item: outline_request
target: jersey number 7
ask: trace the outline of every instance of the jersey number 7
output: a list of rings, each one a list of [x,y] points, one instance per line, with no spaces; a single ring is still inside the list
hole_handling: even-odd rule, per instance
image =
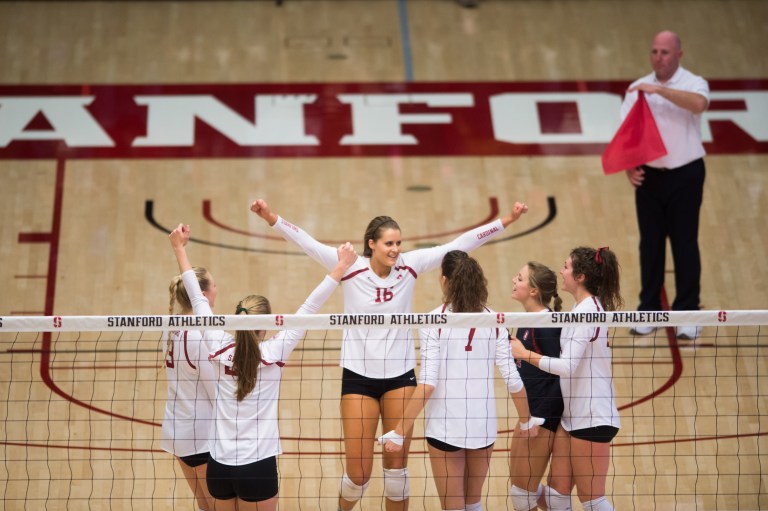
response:
[[[476,329],[475,328],[471,328],[469,333],[467,346],[466,344],[465,349],[468,352],[473,351],[472,344]]]

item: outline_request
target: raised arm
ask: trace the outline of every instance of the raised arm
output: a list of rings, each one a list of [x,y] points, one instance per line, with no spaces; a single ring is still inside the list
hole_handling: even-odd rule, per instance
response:
[[[328,275],[338,283],[340,283],[344,275],[347,271],[357,259],[358,256],[352,244],[348,242],[337,248],[337,256],[338,258],[337,263],[333,270]]]
[[[278,219],[278,215],[272,212],[268,204],[262,199],[258,199],[253,202],[250,209],[260,217],[267,222],[269,226],[274,226]]]
[[[174,253],[178,262],[180,273],[183,273],[188,270],[192,269],[186,253],[186,246],[188,243],[190,236],[190,226],[180,223],[169,235],[169,239]]]
[[[512,223],[516,221],[524,214],[528,212],[528,207],[526,203],[516,202],[511,211],[509,215],[505,216],[500,219],[504,228],[508,227]]]
[[[468,253],[496,237],[508,226],[517,220],[528,211],[528,205],[517,201],[509,214],[494,221],[466,232],[446,244],[435,247],[408,252],[408,263],[419,273],[439,267],[445,254],[453,250],[460,250]]]
[[[259,199],[253,202],[250,209],[277,231],[278,231],[283,238],[295,244],[300,248],[308,255],[329,270],[333,269],[338,261],[337,250],[333,247],[320,243],[303,230],[287,221],[272,211],[267,203],[263,199]]]
[[[342,277],[358,257],[351,243],[348,242],[337,248],[337,264],[331,271],[312,292],[295,314],[315,314],[327,300],[338,286]],[[287,359],[300,340],[304,337],[305,329],[291,329],[282,332],[261,344],[262,357],[265,361],[272,362],[283,361]]]
[[[302,306],[297,312],[297,314],[314,314],[328,299],[340,282],[343,276],[357,258],[357,254],[351,243],[347,242],[337,248],[337,258],[336,265],[321,283],[310,295]],[[325,285],[324,283],[329,280],[334,284],[331,286]]]
[[[186,246],[189,240],[191,231],[190,226],[186,224],[179,224],[169,235],[170,242],[178,263],[182,276],[182,280],[186,290],[195,315],[213,315],[213,312],[207,299],[201,289],[195,273],[188,258],[186,251]]]

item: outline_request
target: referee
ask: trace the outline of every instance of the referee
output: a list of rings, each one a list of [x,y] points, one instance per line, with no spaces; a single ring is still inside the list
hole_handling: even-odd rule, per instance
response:
[[[638,96],[637,91],[644,91],[668,154],[639,167],[625,171],[635,189],[636,208],[640,237],[641,289],[638,310],[653,311],[662,309],[660,296],[664,281],[667,236],[670,240],[675,270],[676,297],[672,305],[672,310],[699,310],[701,266],[698,241],[699,213],[702,201],[705,176],[704,151],[701,136],[701,115],[709,106],[709,86],[707,81],[680,66],[683,53],[680,37],[673,32],[664,31],[657,34],[653,41],[650,56],[653,72],[632,83],[627,92],[621,108],[622,119],[626,117]],[[682,326],[677,328],[678,339],[694,340],[700,335],[700,326]],[[649,335],[657,327],[639,326],[630,330],[633,335]]]

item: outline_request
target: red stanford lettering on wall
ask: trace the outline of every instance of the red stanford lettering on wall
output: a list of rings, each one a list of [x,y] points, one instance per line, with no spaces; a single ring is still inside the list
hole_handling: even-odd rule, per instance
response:
[[[0,159],[51,158],[119,158],[425,156],[452,155],[480,156],[525,155],[600,155],[620,124],[619,109],[628,81],[581,82],[379,83],[153,85],[0,86]],[[711,80],[711,106],[702,116],[702,134],[709,154],[768,153],[768,80]]]

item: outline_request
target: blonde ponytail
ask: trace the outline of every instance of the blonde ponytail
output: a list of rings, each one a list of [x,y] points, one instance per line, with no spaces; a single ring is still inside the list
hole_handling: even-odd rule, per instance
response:
[[[191,301],[183,283],[182,275],[180,274],[173,277],[169,286],[169,293],[170,297],[169,304],[169,314],[173,315],[185,313],[191,313],[192,309]],[[208,290],[210,285],[210,281],[208,271],[202,267],[192,267],[201,289],[204,292]],[[162,364],[164,365],[166,359],[172,348],[172,337],[169,333],[166,343]]]

